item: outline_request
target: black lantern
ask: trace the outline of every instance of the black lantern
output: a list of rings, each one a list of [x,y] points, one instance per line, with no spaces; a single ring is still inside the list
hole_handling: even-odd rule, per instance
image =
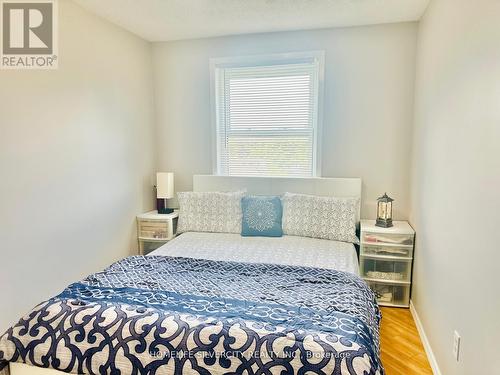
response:
[[[376,226],[388,228],[393,226],[392,221],[392,203],[395,199],[390,198],[385,192],[384,195],[376,200],[378,201],[377,208],[377,213]]]

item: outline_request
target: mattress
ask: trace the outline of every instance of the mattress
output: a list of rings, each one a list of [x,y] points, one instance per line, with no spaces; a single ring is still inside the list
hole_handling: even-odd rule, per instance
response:
[[[248,263],[263,263],[311,267],[337,270],[352,273],[358,275],[359,271],[357,255],[353,244],[344,242],[295,236],[271,237],[243,237],[239,234],[223,233],[213,233],[187,232],[150,253],[150,255],[179,256],[201,259],[234,261]]]

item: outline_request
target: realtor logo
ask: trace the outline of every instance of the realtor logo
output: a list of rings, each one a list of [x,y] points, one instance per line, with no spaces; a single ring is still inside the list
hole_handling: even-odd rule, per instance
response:
[[[1,39],[0,68],[5,69],[56,69],[58,60],[57,52],[56,17],[56,0],[32,0],[28,2],[16,0],[0,0],[1,10]]]

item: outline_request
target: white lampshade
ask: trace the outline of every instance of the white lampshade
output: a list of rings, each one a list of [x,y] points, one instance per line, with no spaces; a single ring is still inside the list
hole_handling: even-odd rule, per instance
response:
[[[162,199],[170,199],[174,197],[174,173],[170,172],[157,172],[157,180],[156,184],[157,192],[157,198]]]

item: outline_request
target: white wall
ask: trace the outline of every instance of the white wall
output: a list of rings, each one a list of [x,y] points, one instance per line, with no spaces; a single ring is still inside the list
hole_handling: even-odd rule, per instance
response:
[[[364,202],[362,216],[375,217],[375,199],[386,191],[396,199],[395,211],[396,217],[407,218],[409,207],[409,174],[414,84],[416,39],[416,23],[404,23],[377,26],[247,35],[160,43],[153,43],[158,163],[159,170],[176,172],[176,191],[190,190],[192,186],[192,175],[198,173],[212,173],[212,159],[210,113],[209,58],[231,56],[314,50],[326,50],[323,148],[323,176],[336,177],[363,177]]]
[[[500,255],[497,235],[500,207],[500,12],[500,2],[493,0],[433,0],[419,27],[416,96],[411,222],[417,233],[417,242],[412,299],[421,320],[442,373],[446,375],[498,374],[500,366],[500,307],[499,274]],[[458,330],[462,338],[461,358],[457,363],[452,354],[453,330]]]
[[[102,20],[69,1],[59,1],[60,62],[58,71],[0,71],[0,328],[2,332],[37,303],[58,293],[68,284],[102,268],[127,255],[137,247],[134,234],[135,214],[153,207],[150,176],[154,173],[152,87],[150,45],[129,33]]]

